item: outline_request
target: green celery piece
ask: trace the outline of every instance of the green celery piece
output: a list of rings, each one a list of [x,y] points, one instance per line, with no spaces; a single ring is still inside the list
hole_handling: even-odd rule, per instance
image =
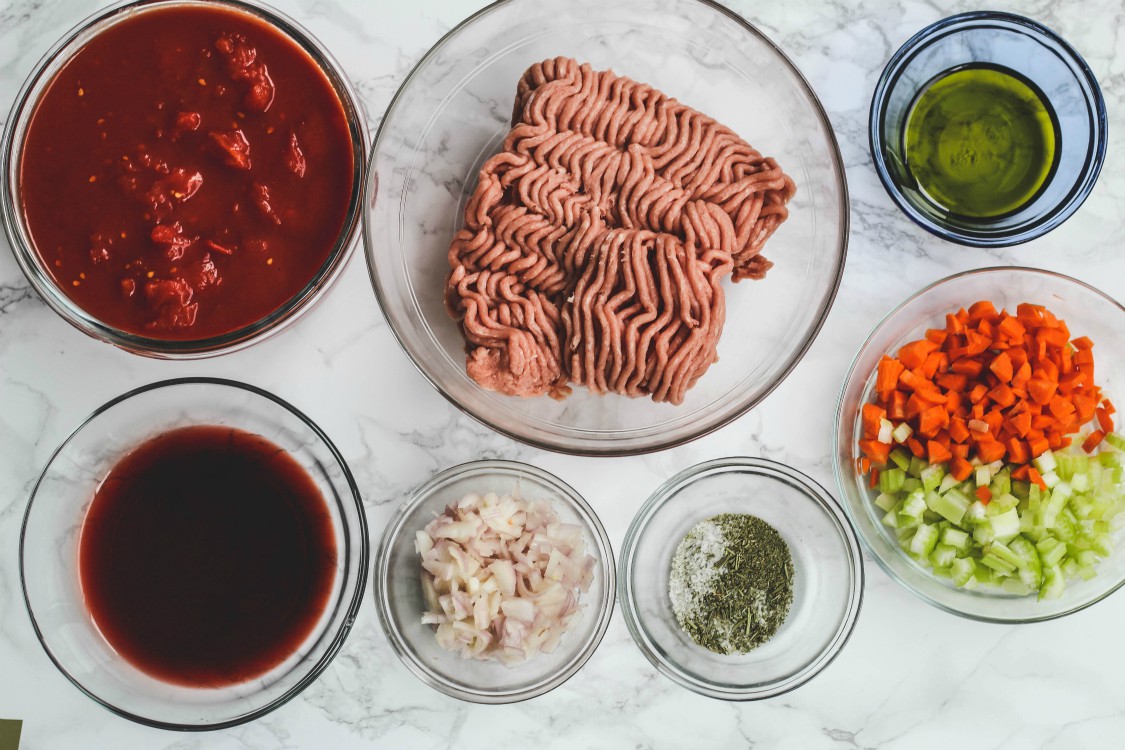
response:
[[[1095,551],[1091,549],[1080,551],[1075,559],[1080,567],[1089,567],[1091,568],[1097,564],[1099,557]]]
[[[1053,490],[1058,483],[1062,481],[1059,477],[1056,472],[1053,471],[1042,474],[1043,483],[1045,483],[1048,489]]]
[[[970,539],[969,534],[961,529],[951,527],[943,530],[941,537],[941,543],[953,548],[962,553],[968,551],[970,544]]]
[[[946,474],[943,478],[940,485],[939,484],[938,492],[942,494],[957,486],[959,483],[955,477],[951,474]]]
[[[883,492],[893,493],[901,490],[906,476],[905,471],[899,468],[888,468],[881,472],[879,478],[879,489]]]
[[[1080,567],[1074,558],[1067,558],[1060,564],[1060,568],[1066,579],[1072,579],[1079,576]]]
[[[892,440],[896,443],[900,444],[905,443],[908,438],[912,435],[913,431],[909,424],[905,422],[902,422],[895,426],[891,434]]]
[[[895,495],[891,493],[880,493],[875,499],[874,504],[884,511],[890,511],[898,504],[899,498]]]
[[[899,527],[917,526],[921,521],[923,513],[927,508],[923,494],[919,491],[915,491],[904,498],[902,505],[898,512],[899,522]]]
[[[1034,545],[1022,536],[1017,536],[1008,543],[1009,549],[1020,558],[1019,571],[1020,578],[1025,584],[1033,589],[1038,589],[1042,582],[1042,565],[1037,551]]]
[[[927,524],[921,524],[916,530],[912,539],[911,539],[909,551],[919,559],[924,559],[934,550],[939,535],[936,526]]]
[[[1028,482],[1020,480],[1013,480],[1010,492],[1023,501],[1029,499],[1030,490],[1033,485]]]
[[[899,529],[898,512],[892,509],[885,514],[884,515],[881,520],[882,523],[890,528],[895,529]]]
[[[1010,565],[1014,568],[1020,566],[1022,562],[1021,557],[1014,552],[1005,544],[999,541],[995,541],[984,550],[986,556],[990,554],[1002,560]]]
[[[1083,493],[1087,492],[1091,487],[1088,473],[1083,472],[1074,474],[1068,479],[1072,487],[1076,492]]]
[[[1125,436],[1114,432],[1107,434],[1104,441],[1114,448],[1121,451],[1125,451]]]
[[[970,504],[969,499],[954,489],[944,495],[931,491],[925,494],[925,502],[929,509],[955,524],[960,524]]]
[[[1060,540],[1069,543],[1073,543],[1077,537],[1077,520],[1069,510],[1064,508],[1058,515],[1053,524],[1046,526],[1053,531]]]
[[[989,511],[993,511],[998,514],[1006,511],[1010,509],[1016,509],[1019,504],[1019,500],[1013,495],[1005,493],[1006,494],[994,495],[988,506]]]
[[[987,508],[983,503],[978,500],[973,500],[968,506],[964,520],[965,524],[974,525],[985,523],[987,522]],[[950,490],[951,493],[956,492],[967,501],[969,498],[958,490]]]
[[[955,585],[963,588],[971,578],[973,578],[976,566],[972,560],[967,558],[960,557],[953,560],[950,567],[952,580]]]
[[[1098,571],[1093,567],[1080,567],[1077,573],[1078,576],[1084,580],[1090,580],[1096,576]]]
[[[929,465],[920,472],[920,478],[925,492],[936,491],[945,475],[945,472],[941,465]]]
[[[975,468],[974,475],[976,487],[989,486],[991,479],[991,473],[988,466],[982,465]]]
[[[925,470],[929,465],[927,461],[923,458],[915,456],[911,456],[909,467],[907,469],[908,474],[919,479]]]
[[[990,488],[994,497],[1005,495],[1011,493],[1011,486],[1010,471],[1006,466],[993,476]]]
[[[901,448],[897,448],[890,452],[890,460],[895,464],[897,468],[905,473],[905,471],[910,465],[911,455]]]
[[[1005,592],[1021,596],[1025,596],[1038,587],[1031,586],[1021,578],[1015,578],[1009,577],[1001,581],[1000,587]]]
[[[973,527],[972,538],[978,545],[983,546],[992,543],[995,539],[995,534],[990,524],[979,524]]]
[[[1099,555],[1103,557],[1108,557],[1113,554],[1114,548],[1114,542],[1109,533],[1097,533],[1092,540],[1092,545],[1091,549]]]
[[[983,555],[979,562],[995,571],[1007,574],[1014,572],[1017,566],[1011,563],[990,552]]]
[[[1048,450],[1033,459],[1033,463],[1036,469],[1040,474],[1045,476],[1046,474],[1055,470],[1057,466],[1056,458],[1051,450]]]
[[[907,475],[906,479],[905,479],[901,488],[901,492],[910,493],[917,489],[921,489],[923,486],[920,480],[912,476]]]
[[[1062,570],[1056,565],[1052,565],[1045,568],[1043,574],[1043,583],[1039,590],[1039,601],[1059,598],[1065,589],[1065,579]]]
[[[950,546],[944,544],[938,543],[934,547],[929,557],[930,562],[935,569],[948,569],[956,558],[956,549]]]
[[[1047,538],[1039,543],[1037,546],[1042,564],[1048,566],[1059,564],[1068,551],[1066,545],[1053,538]],[[1046,541],[1055,542],[1049,547],[1043,547]]]
[[[1014,507],[1005,512],[995,515],[990,518],[990,523],[993,533],[997,539],[1011,538],[1019,534],[1020,528],[1020,521],[1018,513]]]

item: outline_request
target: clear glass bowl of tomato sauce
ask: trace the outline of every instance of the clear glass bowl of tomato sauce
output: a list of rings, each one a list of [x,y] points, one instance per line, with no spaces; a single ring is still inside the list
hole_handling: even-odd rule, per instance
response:
[[[238,0],[132,0],[98,12],[71,30],[44,56],[17,96],[3,135],[2,221],[13,253],[32,286],[54,311],[84,333],[136,354],[172,359],[205,357],[240,349],[283,328],[322,296],[342,270],[357,242],[368,133],[358,99],[343,70],[314,35],[269,6]]]

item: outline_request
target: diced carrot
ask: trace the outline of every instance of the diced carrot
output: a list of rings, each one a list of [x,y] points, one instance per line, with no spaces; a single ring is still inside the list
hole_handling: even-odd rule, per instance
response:
[[[955,443],[950,446],[949,449],[954,456],[959,456],[963,458],[968,458],[970,447],[967,443]]]
[[[898,385],[899,376],[905,368],[902,363],[889,357],[883,357],[878,364],[876,383],[875,390],[880,393],[885,393],[894,390]]]
[[[1017,307],[1017,317],[1023,325],[1033,327],[1037,327],[1043,324],[1046,320],[1044,315],[1045,309],[1041,306],[1035,305],[1028,303],[1020,303]]]
[[[930,405],[921,398],[915,393],[910,395],[906,402],[904,413],[907,420],[912,420],[916,417],[926,408]]]
[[[895,390],[891,394],[891,399],[887,406],[888,417],[892,420],[902,420],[906,419],[906,406],[908,399],[907,394],[901,391]]]
[[[1017,343],[1021,343],[1026,330],[1022,323],[1015,317],[1005,314],[998,325],[997,328],[998,333]]]
[[[1027,439],[1029,450],[1032,458],[1036,458],[1045,452],[1049,449],[1049,444],[1047,438],[1041,433],[1030,433]]]
[[[984,367],[983,363],[978,360],[966,357],[954,360],[951,355],[951,369],[953,372],[966,375],[970,377],[975,377],[980,374]]]
[[[960,456],[954,455],[950,462],[950,472],[957,481],[963,481],[969,477],[973,471],[972,465],[964,458]]]
[[[916,438],[912,437],[907,440],[906,445],[914,456],[921,458],[925,456],[925,450],[923,444]]]
[[[1009,383],[1012,379],[1014,372],[1013,364],[1009,355],[1007,352],[1002,352],[993,358],[988,368],[994,373],[1001,383]]]
[[[1102,407],[1108,415],[1112,415],[1116,413],[1116,410],[1114,406],[1108,398],[1102,400]]]
[[[1023,464],[1012,470],[1010,475],[1012,479],[1019,480],[1029,480],[1029,471],[1032,467],[1026,464]]]
[[[937,375],[935,382],[942,388],[955,391],[963,391],[967,387],[969,380],[969,376],[965,374],[953,372],[948,372]]]
[[[1012,432],[1022,438],[1026,437],[1031,428],[1032,418],[1028,412],[1025,411],[1008,418],[1007,422]]]
[[[925,378],[920,375],[915,373],[912,369],[905,369],[899,376],[898,381],[901,388],[912,392],[926,382]]]
[[[1026,444],[1017,438],[1013,437],[1007,441],[1008,456],[1009,461],[1015,464],[1023,464],[1030,460],[1030,453]]]
[[[990,488],[986,485],[977,488],[975,494],[978,500],[979,500],[986,505],[992,500],[992,494]]]
[[[878,486],[880,475],[880,470],[877,468],[871,468],[869,476],[869,486],[872,490]]]
[[[1046,483],[1038,471],[1034,467],[1028,466],[1027,476],[1028,480],[1039,486],[1042,491],[1048,489]]]
[[[951,459],[953,455],[947,447],[935,440],[930,440],[926,442],[927,453],[927,457],[930,464],[935,464],[946,463]]]
[[[948,430],[950,436],[956,443],[964,443],[970,436],[965,420],[959,417],[951,418]]]
[[[921,369],[923,373],[928,379],[933,380],[935,376],[939,371],[943,371],[948,365],[948,355],[943,352],[935,351],[928,355],[922,365]]]
[[[1049,449],[1053,451],[1060,449],[1062,442],[1062,436],[1060,432],[1053,430],[1046,432]]]
[[[969,394],[970,401],[975,404],[980,402],[987,394],[989,390],[988,386],[983,383],[977,383],[972,389]]]
[[[948,335],[947,331],[944,329],[928,329],[925,335],[927,339],[939,345],[943,344]]]
[[[862,423],[863,437],[866,439],[873,439],[877,437],[880,429],[881,421],[886,418],[886,410],[875,404],[871,403],[865,403],[862,408]]]
[[[989,391],[989,397],[1002,407],[1012,406],[1016,402],[1016,398],[1011,389],[1006,383],[1003,383]]]
[[[870,471],[871,465],[870,459],[866,456],[861,456],[857,463],[857,467],[860,474],[866,474]]]
[[[935,405],[923,410],[919,416],[919,423],[918,432],[923,436],[931,437],[935,435],[940,428],[945,427],[949,424],[949,415],[942,405]]]
[[[1075,408],[1070,400],[1060,395],[1055,395],[1050,401],[1048,405],[1049,410],[1060,422],[1067,423],[1070,421],[1070,417],[1075,413]]]
[[[1106,433],[1114,432],[1114,421],[1108,412],[1103,408],[1099,407],[1096,410],[1097,419],[1100,429]]]
[[[1057,328],[1050,328],[1042,327],[1037,330],[1035,335],[1037,340],[1045,341],[1048,347],[1056,348],[1065,346],[1067,343],[1067,337],[1065,332]]]
[[[1075,339],[1071,342],[1077,350],[1089,350],[1093,348],[1093,343],[1086,335]]]
[[[945,316],[946,324],[946,331],[949,335],[962,333],[964,329],[964,323],[954,314],[948,314]]]
[[[1090,453],[1103,441],[1106,433],[1101,430],[1095,430],[1089,434],[1081,446],[1085,452]]]
[[[879,440],[865,439],[858,442],[860,449],[871,459],[873,463],[880,465],[885,465],[889,457],[891,446],[888,444],[877,441]]]
[[[1033,378],[1028,381],[1028,391],[1032,399],[1039,404],[1047,404],[1053,396],[1057,387],[1057,383],[1040,378]]]
[[[1097,411],[1095,399],[1078,392],[1072,398],[1072,402],[1075,408],[1077,421],[1081,424],[1084,424],[1095,417]]]
[[[897,358],[907,369],[912,370],[921,367],[927,356],[938,348],[938,344],[925,338],[908,343],[898,349]]]
[[[1000,317],[992,303],[986,300],[981,300],[970,306],[968,310],[970,322],[977,322],[983,320],[991,321],[995,320],[999,320]]]
[[[983,463],[989,463],[1003,458],[1006,453],[1006,449],[1003,444],[995,440],[988,439],[978,441],[977,448],[977,455]]]
[[[961,410],[962,402],[961,394],[956,390],[949,390],[946,394],[945,409],[952,415],[957,413]]]

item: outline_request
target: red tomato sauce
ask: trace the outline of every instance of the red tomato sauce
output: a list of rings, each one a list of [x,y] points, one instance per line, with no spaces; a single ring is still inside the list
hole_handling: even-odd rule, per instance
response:
[[[353,146],[344,107],[325,73],[293,39],[249,13],[200,3],[145,10],[100,32],[74,55],[47,86],[32,115],[20,161],[20,195],[27,226],[37,252],[58,286],[77,306],[104,323],[130,333],[163,340],[195,340],[227,334],[263,319],[303,289],[326,263],[346,221],[353,190]]]

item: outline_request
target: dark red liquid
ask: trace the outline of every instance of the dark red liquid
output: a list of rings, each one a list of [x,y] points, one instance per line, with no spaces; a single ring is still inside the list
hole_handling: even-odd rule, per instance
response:
[[[105,639],[126,660],[152,677],[190,687],[220,687],[258,677],[288,658],[310,634],[328,604],[336,569],[337,551],[331,519],[324,498],[303,468],[284,450],[257,435],[225,427],[199,426],[174,430],[143,443],[114,466],[94,496],[82,528],[79,547],[79,574],[86,606]]]
[[[35,105],[20,158],[18,192],[35,249],[62,292],[90,315],[121,330],[163,340],[195,340],[225,334],[262,320],[305,287],[324,266],[346,222],[353,190],[353,145],[345,109],[325,72],[293,38],[249,12],[206,3],[186,3],[139,9],[92,37],[55,75]],[[260,99],[254,97],[258,83],[266,87]]]

